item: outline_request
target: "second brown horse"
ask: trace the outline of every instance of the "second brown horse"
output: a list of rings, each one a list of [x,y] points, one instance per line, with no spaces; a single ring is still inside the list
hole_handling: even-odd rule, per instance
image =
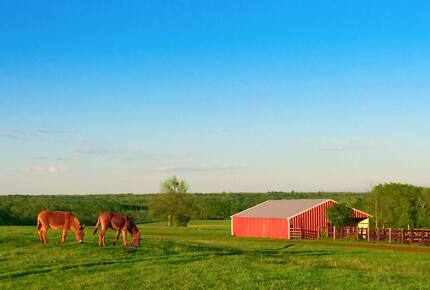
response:
[[[120,213],[112,212],[103,212],[99,217],[96,225],[93,231],[93,234],[96,234],[99,226],[101,226],[101,232],[99,236],[99,246],[105,246],[105,235],[108,228],[110,228],[116,231],[116,234],[113,242],[114,246],[117,242],[120,234],[122,232],[123,243],[123,247],[127,247],[127,232],[130,232],[132,236],[132,246],[136,247],[140,246],[140,231],[135,224],[131,218],[127,216]]]

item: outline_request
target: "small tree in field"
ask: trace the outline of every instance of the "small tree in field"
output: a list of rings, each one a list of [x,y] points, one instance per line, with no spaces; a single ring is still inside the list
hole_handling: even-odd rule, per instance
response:
[[[329,219],[332,224],[333,225],[337,227],[344,226],[349,224],[353,218],[353,212],[352,208],[342,203],[336,203],[331,207],[327,209],[327,214]]]
[[[153,199],[150,205],[151,215],[160,217],[162,216],[166,216],[168,221],[168,226],[173,226],[174,224],[178,226],[186,226],[191,218],[191,213],[193,209],[193,203],[191,198],[187,194],[189,187],[185,180],[180,180],[175,176],[167,179],[161,183],[161,193]]]

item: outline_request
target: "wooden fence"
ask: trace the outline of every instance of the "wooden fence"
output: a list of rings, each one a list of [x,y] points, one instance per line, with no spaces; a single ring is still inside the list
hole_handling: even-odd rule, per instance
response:
[[[376,242],[385,241],[390,243],[405,244],[416,244],[430,246],[430,229],[414,229],[392,228],[383,228],[371,229],[348,226],[346,227],[331,227],[333,228],[322,227],[317,231],[303,230],[300,228],[290,228],[290,239],[317,239],[324,237],[332,238],[333,240],[340,239],[365,240]]]
[[[300,228],[290,228],[290,239],[316,239],[320,238],[319,233],[318,231],[304,230],[303,230]]]

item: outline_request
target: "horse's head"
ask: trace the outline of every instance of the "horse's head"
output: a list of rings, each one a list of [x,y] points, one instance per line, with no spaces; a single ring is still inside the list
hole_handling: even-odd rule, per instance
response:
[[[140,240],[141,238],[140,231],[136,226],[135,230],[132,231],[132,245],[135,247],[140,247]]]
[[[86,225],[83,225],[78,227],[80,228],[75,231],[76,239],[78,242],[79,243],[83,243],[84,232],[85,226]]]

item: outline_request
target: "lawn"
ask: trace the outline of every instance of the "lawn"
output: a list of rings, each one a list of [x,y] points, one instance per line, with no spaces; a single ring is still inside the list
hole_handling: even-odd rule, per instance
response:
[[[368,249],[345,247],[347,242],[314,244],[308,241],[298,241],[234,238],[230,236],[229,221],[194,221],[186,228],[169,228],[163,223],[140,224],[143,234],[141,247],[137,249],[124,249],[120,246],[109,245],[100,249],[97,244],[97,237],[92,236],[90,227],[86,230],[85,243],[80,245],[75,242],[73,232],[69,233],[67,243],[63,245],[58,244],[60,232],[50,231],[48,235],[49,245],[41,245],[38,240],[35,227],[0,227],[0,289],[147,289],[162,288],[185,289],[381,289],[430,289],[430,254],[401,252],[390,250]],[[112,230],[107,237],[107,242],[114,238]]]

